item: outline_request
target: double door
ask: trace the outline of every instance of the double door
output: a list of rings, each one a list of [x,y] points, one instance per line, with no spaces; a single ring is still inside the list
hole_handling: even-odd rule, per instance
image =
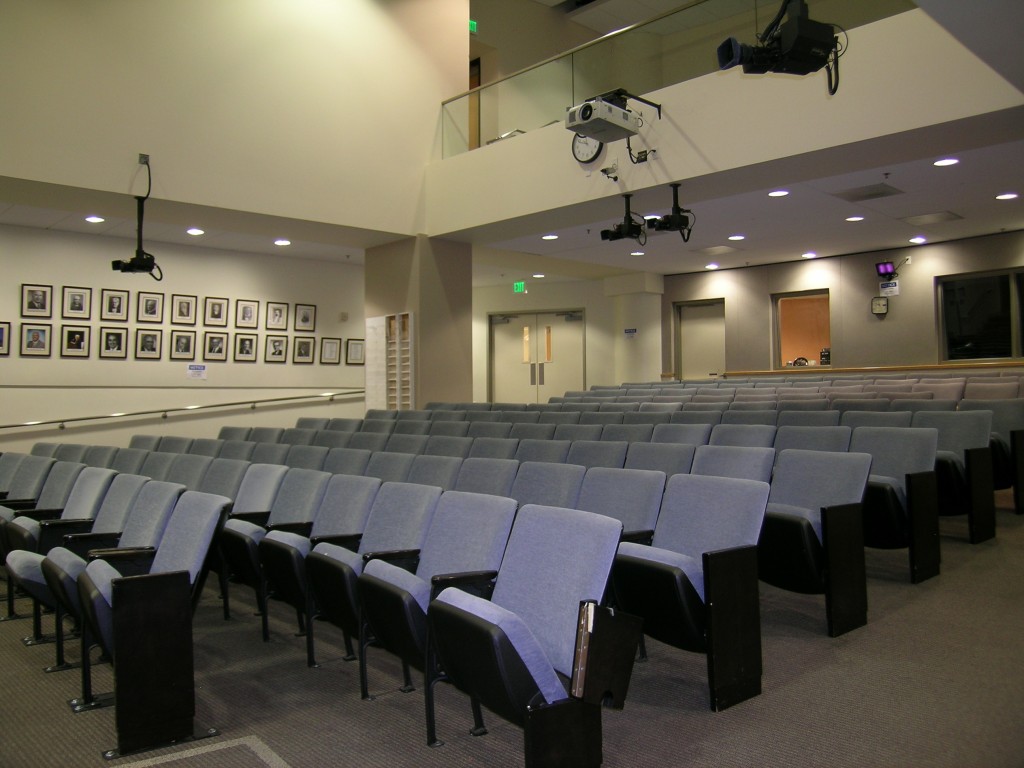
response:
[[[584,389],[584,347],[585,325],[582,311],[493,315],[491,319],[491,399],[495,402],[547,402],[550,397],[563,395],[566,391]]]

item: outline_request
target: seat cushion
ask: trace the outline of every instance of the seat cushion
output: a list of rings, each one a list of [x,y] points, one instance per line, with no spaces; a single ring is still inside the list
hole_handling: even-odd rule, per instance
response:
[[[423,579],[408,571],[384,560],[376,559],[366,564],[364,571],[365,574],[386,582],[407,593],[415,600],[425,614],[430,600],[431,584]]]
[[[683,572],[700,597],[704,602],[704,578],[702,561],[670,550],[629,542],[622,542],[618,548],[618,553],[639,559],[646,560],[678,568]]]
[[[821,518],[820,510],[810,509],[781,503],[769,502],[766,509],[766,514],[780,514],[803,518],[809,522],[819,542],[823,541]]]

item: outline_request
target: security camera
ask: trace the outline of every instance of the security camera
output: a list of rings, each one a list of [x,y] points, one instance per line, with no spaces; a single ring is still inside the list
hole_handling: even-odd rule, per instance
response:
[[[152,273],[156,266],[155,259],[152,255],[138,251],[135,256],[129,260],[112,260],[112,270],[124,273]]]

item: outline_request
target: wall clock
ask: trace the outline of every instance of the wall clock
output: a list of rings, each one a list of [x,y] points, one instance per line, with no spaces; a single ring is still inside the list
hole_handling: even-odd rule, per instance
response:
[[[871,299],[871,311],[874,315],[883,316],[887,314],[888,310],[888,297],[882,296],[876,296]]]
[[[572,141],[572,154],[577,161],[585,164],[590,163],[597,159],[603,147],[603,143],[596,139],[578,134],[574,134]]]

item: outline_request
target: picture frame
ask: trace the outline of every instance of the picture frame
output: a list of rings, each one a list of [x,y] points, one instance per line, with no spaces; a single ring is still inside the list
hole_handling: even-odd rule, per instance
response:
[[[61,343],[60,356],[64,358],[86,358],[90,357],[91,337],[91,327],[83,325],[62,325],[60,339]]]
[[[69,286],[64,286],[62,293],[62,319],[78,319],[87,321],[91,319],[91,310],[92,288]]]
[[[135,340],[135,360],[160,360],[162,353],[162,345],[163,331],[158,329],[141,328],[136,329]]]
[[[334,337],[321,337],[319,364],[324,365],[339,365],[341,361],[342,338]]]
[[[290,304],[285,303],[271,302],[267,302],[267,306],[265,322],[265,328],[268,330],[287,330]]]
[[[52,285],[36,284],[21,284],[21,316],[29,318],[52,318],[52,307],[53,289]]]
[[[184,330],[172,330],[170,337],[171,346],[169,352],[169,359],[174,360],[182,360],[191,361],[195,359],[195,353],[196,331]]]
[[[206,297],[204,300],[204,325],[214,327],[227,327],[228,321],[229,299],[220,297]]]
[[[345,359],[346,365],[365,365],[365,339],[348,339],[345,343]]]
[[[20,354],[24,357],[49,357],[51,353],[52,324],[22,323],[20,335]]]
[[[0,356],[8,356],[10,353],[10,344],[11,322],[5,321],[0,323]]]
[[[312,364],[314,361],[315,339],[313,336],[296,336],[293,340],[293,355],[292,360],[293,364]]]
[[[101,327],[100,330],[98,358],[103,359],[126,359],[128,346],[128,327]]]
[[[294,312],[294,331],[315,332],[316,320],[316,305],[302,304],[296,304]]]
[[[236,362],[256,362],[257,358],[258,338],[258,334],[236,333],[235,338],[233,360]]]
[[[164,293],[137,291],[137,315],[136,320],[140,323],[162,323],[164,314]]]
[[[107,289],[101,289],[100,321],[127,322],[129,315],[129,292],[125,290]]]
[[[257,300],[236,300],[235,307],[235,328],[258,328],[259,318],[259,306],[260,302]]]
[[[203,361],[226,361],[228,358],[229,334],[225,332],[205,332],[203,343]]]
[[[196,312],[198,301],[198,297],[194,295],[172,294],[171,303],[171,324],[195,326],[196,324]]]
[[[264,362],[269,363],[287,363],[288,335],[274,335],[268,334],[265,339]]]

